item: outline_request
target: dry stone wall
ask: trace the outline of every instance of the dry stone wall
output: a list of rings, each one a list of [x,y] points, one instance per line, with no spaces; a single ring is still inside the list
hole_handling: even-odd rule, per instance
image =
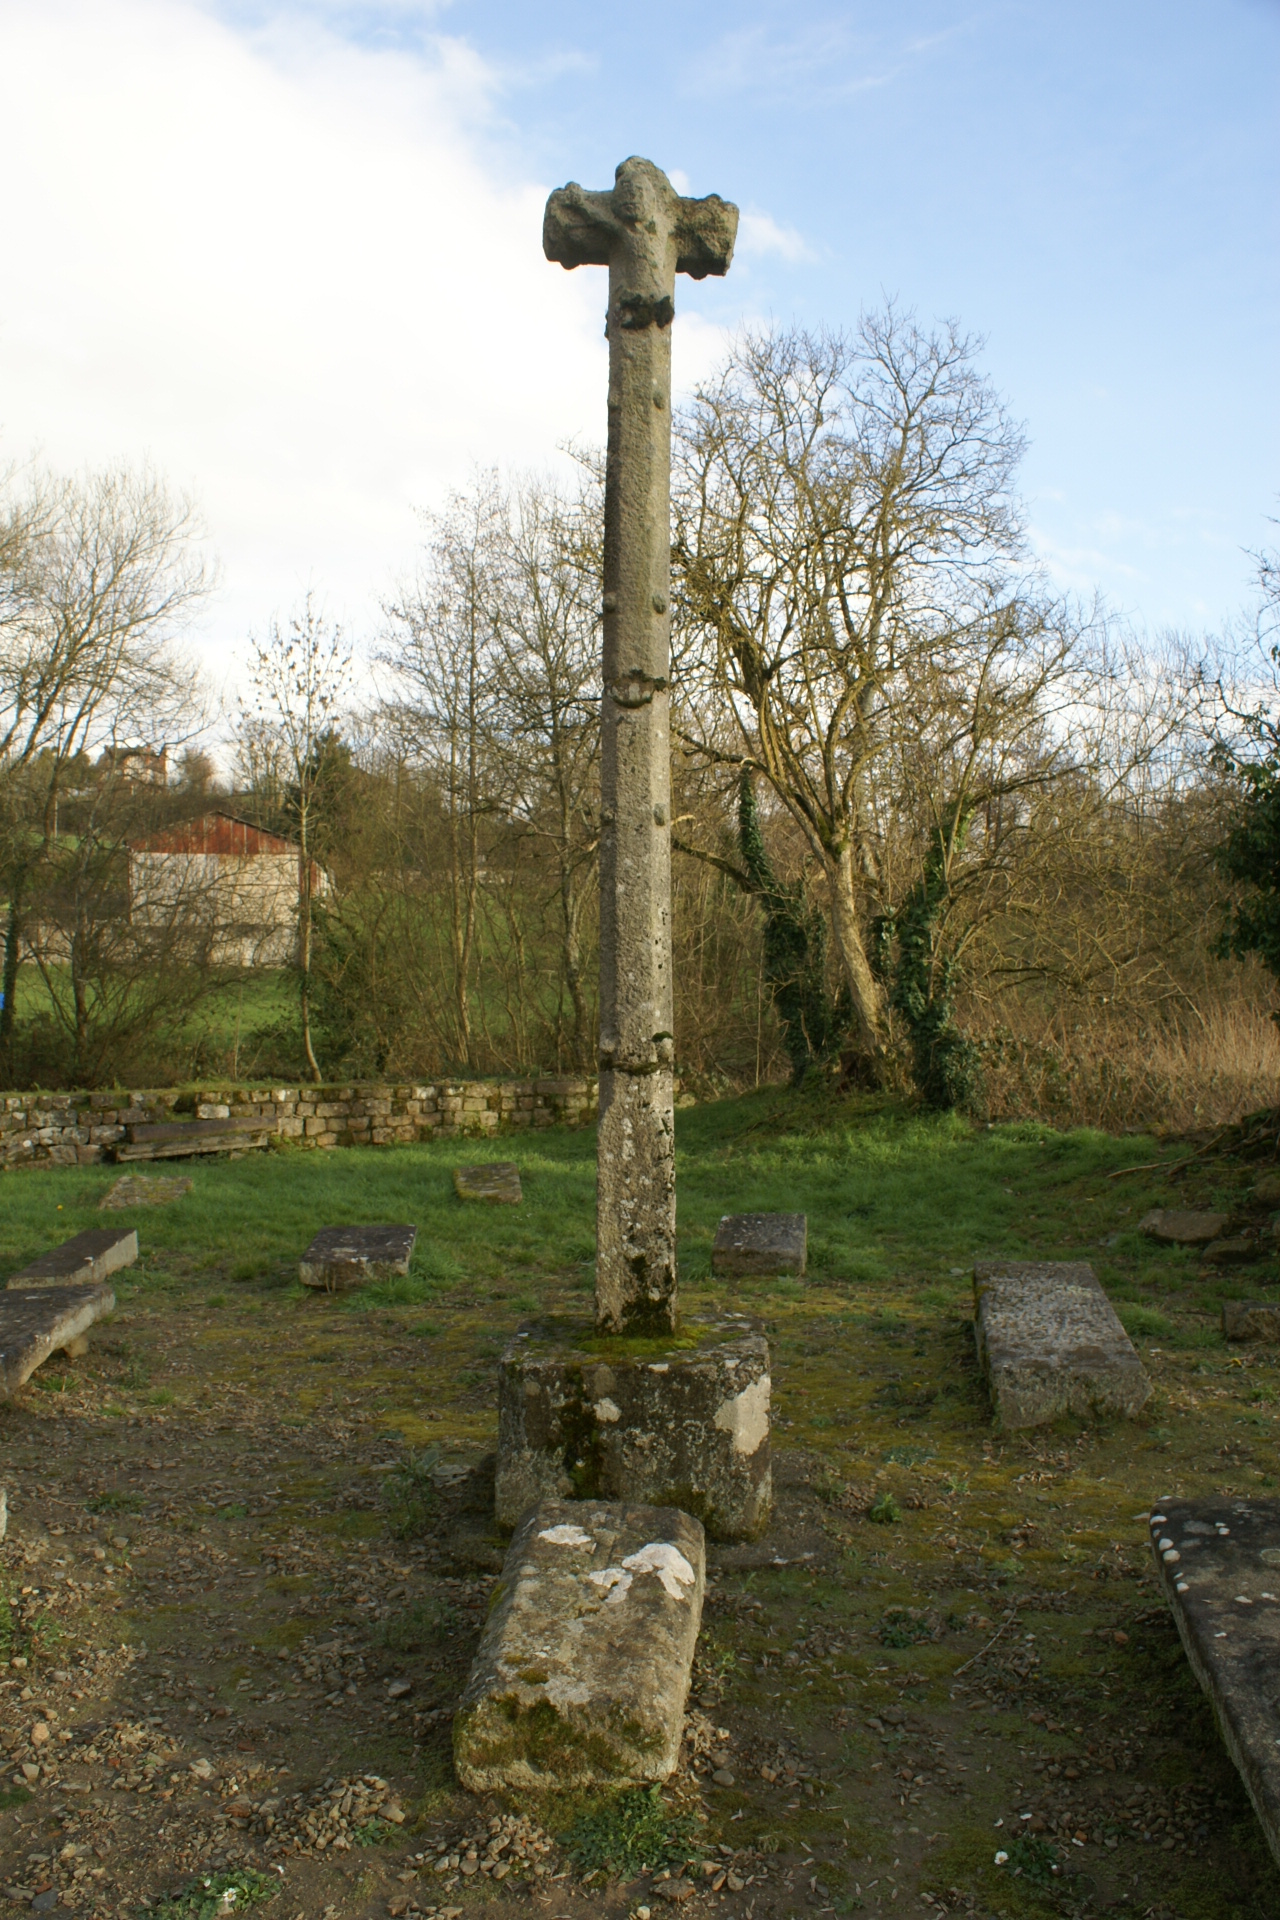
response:
[[[150,1091],[48,1094],[35,1092],[6,1094],[0,1114],[0,1166],[89,1164],[113,1159],[135,1129],[184,1120],[262,1120],[266,1131],[310,1148],[401,1144],[423,1139],[491,1135],[530,1128],[592,1124],[596,1116],[596,1082],[585,1078],[543,1078],[520,1081],[441,1082],[415,1085],[358,1084],[250,1089],[207,1088],[200,1092]],[[130,1161],[147,1157],[130,1145]]]

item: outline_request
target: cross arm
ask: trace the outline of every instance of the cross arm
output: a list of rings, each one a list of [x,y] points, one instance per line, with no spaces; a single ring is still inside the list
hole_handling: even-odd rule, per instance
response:
[[[573,182],[549,195],[544,219],[543,244],[547,258],[569,269],[585,265],[610,266],[618,253],[647,256],[652,266],[670,273],[683,272],[695,278],[726,274],[731,263],[739,218],[737,207],[714,194],[698,200],[677,195],[664,173],[650,162],[633,156],[618,167],[613,190],[590,191]]]

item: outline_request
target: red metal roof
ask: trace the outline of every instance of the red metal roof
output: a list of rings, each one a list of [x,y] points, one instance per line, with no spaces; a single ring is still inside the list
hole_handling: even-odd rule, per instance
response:
[[[183,854],[201,854],[246,857],[269,855],[298,855],[296,843],[223,812],[214,811],[181,825],[130,843],[132,851]]]

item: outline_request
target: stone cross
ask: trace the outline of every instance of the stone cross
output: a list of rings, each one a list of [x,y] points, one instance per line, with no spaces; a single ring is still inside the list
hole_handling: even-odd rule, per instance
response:
[[[607,333],[610,351],[605,519],[602,733],[600,1002],[596,1316],[601,1331],[663,1333],[676,1326],[676,1292],[670,876],[669,656],[670,345],[676,271],[698,278],[726,274],[732,257],[739,210],[718,197],[682,198],[654,164],[634,156],[619,165],[612,191],[591,192],[572,183],[549,196],[544,223],[544,252],[566,268],[609,266]]]

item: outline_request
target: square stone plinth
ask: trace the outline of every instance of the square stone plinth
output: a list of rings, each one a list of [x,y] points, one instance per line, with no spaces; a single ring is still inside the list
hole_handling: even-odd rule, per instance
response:
[[[750,1213],[721,1217],[714,1240],[711,1265],[713,1273],[727,1277],[789,1275],[798,1277],[804,1275],[807,1252],[807,1217],[803,1214],[775,1213]]]
[[[1280,1863],[1280,1501],[1223,1498],[1162,1503],[1150,1516],[1151,1540],[1159,1575],[1193,1673],[1212,1704],[1219,1732],[1248,1792],[1274,1857]]]
[[[574,1789],[660,1782],[676,1767],[704,1593],[705,1559],[703,1528],[683,1511],[642,1505],[550,1501],[527,1512],[512,1540],[482,1641],[454,1720],[454,1757],[459,1780],[470,1791]]]
[[[88,1327],[115,1308],[115,1294],[108,1284],[89,1286],[65,1286],[51,1285],[0,1293],[0,1399],[9,1398],[52,1353],[63,1350],[76,1356],[85,1350]]]
[[[137,1261],[139,1251],[136,1230],[86,1230],[46,1253],[10,1278],[8,1288],[26,1288],[51,1285],[93,1285],[102,1282],[111,1272]]]
[[[299,1277],[303,1286],[326,1291],[345,1291],[396,1275],[407,1275],[416,1238],[416,1227],[404,1225],[364,1226],[324,1228],[316,1235],[300,1262]]]
[[[1280,1342],[1280,1305],[1267,1303],[1228,1302],[1223,1305],[1221,1318],[1223,1333],[1228,1340],[1239,1341]]]
[[[455,1190],[459,1198],[495,1204],[520,1204],[522,1199],[521,1178],[518,1166],[514,1162],[504,1161],[475,1166],[461,1167],[454,1170],[453,1178]]]
[[[1082,1262],[1008,1263],[985,1262],[974,1266],[977,1351],[999,1422],[1008,1429],[1036,1426],[1068,1413],[1136,1416],[1151,1395],[1151,1382],[1091,1266]]]
[[[545,1498],[622,1500],[677,1507],[697,1516],[718,1541],[751,1538],[766,1526],[771,1505],[769,1352],[765,1338],[752,1332],[726,1340],[723,1328],[698,1329],[671,1342],[596,1335],[588,1327],[552,1326],[520,1333],[505,1351],[499,1367],[499,1433],[495,1515],[501,1526],[515,1526],[530,1507]]]

